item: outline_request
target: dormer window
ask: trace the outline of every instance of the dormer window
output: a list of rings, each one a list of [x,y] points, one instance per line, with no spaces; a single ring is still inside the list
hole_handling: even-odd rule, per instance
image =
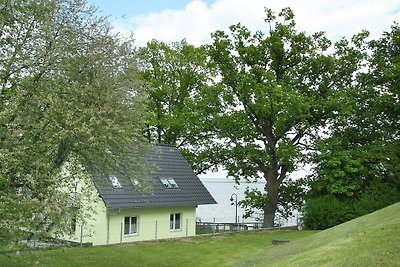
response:
[[[136,179],[134,178],[132,178],[130,179],[134,188],[140,187],[141,186],[140,182]]]
[[[165,188],[179,188],[178,184],[177,184],[173,178],[171,178],[159,177],[160,181],[161,181]]]
[[[73,193],[77,193],[78,191],[78,187],[79,179],[76,177],[74,177],[73,184]]]
[[[110,176],[109,179],[111,180],[113,188],[122,188],[122,186],[117,177],[115,176]]]

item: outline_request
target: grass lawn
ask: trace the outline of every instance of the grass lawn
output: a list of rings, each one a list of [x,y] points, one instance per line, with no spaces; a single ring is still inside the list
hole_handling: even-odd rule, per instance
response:
[[[16,254],[0,255],[0,266],[118,266],[210,266],[233,265],[237,262],[246,259],[259,252],[268,250],[272,245],[272,239],[277,238],[286,238],[290,240],[294,240],[311,235],[316,232],[310,231],[258,231],[238,234],[227,234],[212,236],[206,236],[175,240],[135,243],[112,246],[93,247],[81,248],[61,248]]]
[[[324,231],[261,231],[236,234],[227,234],[212,236],[195,237],[186,239],[139,243],[135,243],[113,246],[79,248],[62,248],[15,254],[0,254],[0,266],[228,266],[351,266],[400,266],[400,202],[391,206]],[[271,244],[273,238],[287,238],[292,242],[276,246]]]
[[[400,202],[367,215],[296,241],[284,245],[280,247],[271,247],[250,257],[246,260],[240,261],[240,266],[352,266],[389,266],[391,267],[400,266]]]

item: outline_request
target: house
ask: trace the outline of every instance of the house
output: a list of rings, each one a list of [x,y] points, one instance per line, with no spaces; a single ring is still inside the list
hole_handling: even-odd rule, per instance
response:
[[[93,185],[94,195],[100,199],[93,205],[95,212],[90,220],[84,226],[74,219],[73,224],[74,236],[65,239],[72,241],[102,245],[129,242],[191,236],[195,235],[196,221],[196,207],[200,205],[217,203],[193,171],[188,163],[176,147],[160,145],[150,148],[145,157],[145,161],[149,164],[151,170],[148,175],[151,182],[151,190],[146,192],[135,190],[137,183],[133,180],[119,178],[115,176],[105,177],[93,177]]]

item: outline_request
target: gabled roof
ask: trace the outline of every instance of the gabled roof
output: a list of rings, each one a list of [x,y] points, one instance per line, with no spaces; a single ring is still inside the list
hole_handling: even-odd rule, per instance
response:
[[[170,207],[179,206],[193,206],[205,204],[216,204],[216,202],[194,172],[186,160],[176,147],[162,145],[158,145],[150,148],[145,154],[145,160],[150,166],[150,172],[149,177],[152,181],[152,188],[150,192],[136,192],[132,183],[126,179],[118,179],[122,187],[118,188],[113,187],[111,181],[106,178],[95,177],[94,181],[97,189],[107,208],[115,209],[130,208]],[[174,187],[168,188],[164,186],[160,178],[172,178],[178,186],[178,188]]]

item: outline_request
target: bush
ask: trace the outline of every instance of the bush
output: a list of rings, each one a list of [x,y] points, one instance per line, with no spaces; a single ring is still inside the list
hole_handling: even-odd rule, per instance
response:
[[[317,198],[309,199],[306,203],[305,207],[304,212],[303,222],[306,229],[316,229],[321,230],[326,229],[347,221],[353,218],[357,217],[351,203],[346,203],[339,200],[333,196],[329,195],[327,196],[322,196]]]
[[[311,198],[307,200],[303,211],[304,213],[303,219],[304,227],[307,229],[314,229],[321,230],[329,228],[367,214],[400,201],[400,192],[395,188],[388,184],[377,181],[370,184],[366,189],[359,199],[339,199],[333,195],[328,195]]]
[[[358,210],[359,214],[364,215],[385,207],[400,201],[400,192],[396,188],[391,185],[387,183],[383,183],[378,181],[374,181],[365,191],[357,203],[356,209]]]

